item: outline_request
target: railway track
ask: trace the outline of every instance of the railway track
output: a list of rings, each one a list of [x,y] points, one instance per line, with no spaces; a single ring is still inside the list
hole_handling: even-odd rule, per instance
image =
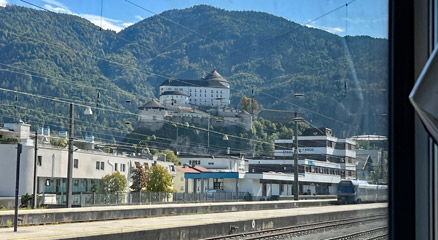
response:
[[[341,236],[332,238],[324,239],[327,240],[342,240],[359,239],[363,238],[375,240],[382,239],[388,239],[387,229],[386,225],[385,227],[381,227],[363,231],[358,232]],[[380,232],[380,235],[376,236],[368,236],[371,235],[375,235],[379,234]]]
[[[328,230],[338,228],[344,228],[350,225],[361,224],[373,221],[386,219],[388,215],[375,215],[367,217],[353,218],[338,220],[321,222],[317,223],[308,224],[286,227],[271,229],[257,231],[237,234],[232,234],[218,237],[208,238],[205,240],[235,239],[247,240],[264,239],[277,239],[280,237],[295,237],[309,234]]]

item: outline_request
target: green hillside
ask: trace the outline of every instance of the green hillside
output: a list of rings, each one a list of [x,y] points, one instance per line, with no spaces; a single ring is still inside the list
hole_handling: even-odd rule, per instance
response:
[[[203,5],[186,9],[167,11],[146,19],[119,32],[106,31],[77,16],[40,11],[16,6],[8,6],[0,9],[0,87],[70,100],[88,105],[115,109],[120,112],[128,111],[135,113],[138,106],[153,97],[157,97],[158,85],[167,78],[199,79],[215,68],[231,82],[232,104],[236,106],[242,96],[251,96],[254,88],[254,97],[265,108],[302,111],[314,125],[331,127],[337,135],[350,135],[362,133],[386,134],[386,91],[388,60],[388,40],[362,36],[344,38],[321,30],[304,27],[290,21],[266,13],[247,11],[227,11]],[[18,101],[14,101],[17,94],[0,91],[0,116],[4,122],[20,117],[36,126],[50,126],[54,129],[67,129],[68,105],[27,96],[18,95]],[[84,135],[88,132],[107,140],[120,139],[126,131],[135,126],[136,116],[100,110],[94,116],[83,116],[79,107],[77,113],[77,134]],[[303,93],[305,97],[297,98],[293,93]],[[126,120],[132,122],[134,126],[126,126]],[[114,132],[115,127],[122,132]]]

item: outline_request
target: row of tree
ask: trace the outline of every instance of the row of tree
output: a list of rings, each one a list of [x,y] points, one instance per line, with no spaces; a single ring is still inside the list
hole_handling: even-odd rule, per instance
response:
[[[174,192],[174,189],[172,187],[172,176],[163,166],[156,164],[151,167],[144,166],[137,164],[135,168],[132,169],[132,184],[129,189],[134,192],[148,191],[149,192]],[[106,193],[124,192],[127,186],[127,181],[126,177],[117,171],[112,174],[108,174],[101,179],[99,188],[95,189],[97,192]]]

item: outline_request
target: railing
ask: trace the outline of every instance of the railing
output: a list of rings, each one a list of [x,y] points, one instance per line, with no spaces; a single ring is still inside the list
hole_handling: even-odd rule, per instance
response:
[[[203,202],[216,202],[239,201],[251,200],[251,196],[249,193],[243,192],[200,193],[182,193],[178,192],[176,193],[154,192],[119,192],[117,193],[85,193],[73,194],[72,199],[72,205],[79,206],[91,206],[114,205],[128,205],[151,204],[178,203]],[[44,205],[65,205],[66,201],[66,194],[41,194],[39,197],[41,201],[40,203]]]

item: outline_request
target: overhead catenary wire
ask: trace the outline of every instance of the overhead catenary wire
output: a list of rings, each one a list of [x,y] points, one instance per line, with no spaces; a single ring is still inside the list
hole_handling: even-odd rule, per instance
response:
[[[320,17],[314,19],[311,21],[315,21],[324,16],[329,14],[334,11],[338,10],[339,9],[335,9],[325,14],[320,16]],[[331,118],[327,118],[327,116],[320,115],[330,120],[334,120],[335,121],[340,122],[345,125],[346,124],[338,120]],[[152,74],[159,75],[152,72],[147,72],[147,71],[144,73],[148,74]],[[91,57],[98,58],[97,56],[91,55],[89,54]],[[109,61],[110,62],[115,64],[119,64],[112,61]],[[168,77],[170,76],[165,76],[161,75],[160,76],[164,77]],[[357,129],[359,129],[358,128],[351,126],[349,126]],[[355,0],[348,2],[350,3],[354,1]],[[141,71],[137,68],[134,69]],[[107,61],[109,60],[104,59],[103,60]],[[176,79],[175,79],[175,81],[180,81]],[[263,94],[265,94],[266,93],[260,92]],[[303,108],[304,107],[298,106],[301,108]],[[192,85],[196,86],[195,84]],[[308,108],[307,110],[309,111]],[[45,10],[47,10],[46,8]],[[26,37],[25,35],[24,37]],[[43,43],[45,43],[44,41]]]
[[[36,97],[44,99],[58,102],[66,104],[73,104],[84,107],[90,107],[87,105],[79,104],[72,102],[67,101],[49,97],[36,94],[27,93],[3,88],[0,88],[0,90],[9,92],[13,92],[13,93]],[[274,145],[275,147],[274,143],[257,140],[248,138],[241,137],[236,135],[229,134],[203,128],[194,126],[190,126],[190,128],[191,128],[203,131],[208,131],[211,133],[215,133],[222,136],[226,135],[233,138],[245,140],[263,144]],[[123,111],[99,107],[95,107],[95,109],[117,113],[135,116],[138,118],[139,114]],[[169,120],[165,120],[165,122],[181,125],[181,123],[179,122],[171,121]]]
[[[331,13],[340,9],[346,5],[343,5],[322,15],[308,22],[310,22],[315,21]],[[92,55],[89,54],[89,56],[97,58],[101,60],[107,61],[107,62],[115,64],[122,66],[124,66],[116,62],[100,58],[96,56]],[[148,71],[143,72],[143,73],[155,75],[171,79],[173,78],[170,76],[166,76],[159,74],[158,74]],[[334,119],[318,113],[314,112],[312,112],[319,115],[327,119],[336,121],[342,123],[342,124],[347,125],[347,124],[342,122],[342,121]],[[181,81],[177,79],[173,79],[173,81],[177,81],[194,86],[198,86],[199,85],[187,83],[187,81]],[[310,110],[305,108],[297,105],[296,104],[292,104],[292,105],[297,106],[308,111],[312,111]],[[261,93],[269,96],[274,97],[274,96],[267,94],[263,92],[259,92]],[[350,125],[350,127],[354,128],[358,130],[362,130],[358,128]],[[346,4],[350,4],[356,0],[352,0]],[[141,72],[144,71],[137,68],[133,68]],[[45,43],[44,41],[40,41],[40,42]],[[43,10],[50,11],[46,9],[45,9]],[[29,38],[25,36],[24,36],[22,37]],[[126,40],[126,41],[131,42],[131,41]],[[11,33],[13,32],[8,32]],[[128,67],[131,68],[133,67]],[[283,101],[285,100],[280,100]]]
[[[345,126],[353,128],[357,130],[361,130],[361,129],[352,125],[345,123],[341,121],[327,116],[323,114],[319,113],[315,111],[298,105],[287,101],[279,98],[267,93],[261,92],[261,94],[263,94],[273,98],[277,100],[291,105],[295,107],[303,109],[314,114],[325,118],[331,120],[335,121],[344,125]]]
[[[1,91],[14,92],[12,93],[22,94],[27,96],[31,96],[62,103],[69,104],[71,103],[80,106],[85,107],[89,107],[88,105],[78,104],[66,101],[48,97],[36,94],[26,93],[14,90],[7,89],[3,88],[0,88]],[[270,142],[266,142],[258,140],[255,140],[234,135],[228,133],[224,133],[199,127],[194,126],[190,126],[190,128],[203,131],[208,131],[212,133],[215,133],[222,136],[227,135],[228,137],[232,137],[238,139],[246,140],[264,144],[273,145],[275,145],[274,144]],[[139,114],[132,113],[120,111],[111,109],[106,109],[101,107],[97,107],[94,109],[96,109],[104,111],[108,111],[130,115],[137,116],[138,118]],[[182,123],[166,120],[164,121],[175,124],[180,124]]]
[[[95,126],[103,129],[107,129],[124,134],[129,134],[137,136],[146,137],[152,137],[152,135],[143,134],[135,132],[129,132],[118,129],[120,128],[105,127],[100,124],[94,124],[84,120],[75,119],[76,122],[81,122],[88,125]],[[69,117],[63,116],[61,115],[48,113],[33,109],[28,108],[21,106],[17,108],[25,109],[31,111],[42,113],[47,115],[56,117],[64,119],[69,119]],[[290,149],[287,147],[283,146],[280,144],[275,144],[275,142],[253,141],[258,143],[265,144],[274,145],[276,149]],[[194,126],[188,127],[181,123],[177,122],[168,121],[168,123],[179,125],[179,127],[186,128],[192,130],[202,130],[202,128],[198,128]],[[235,140],[239,142],[245,143],[249,140],[253,140],[254,139],[243,138],[239,139]],[[175,140],[174,139],[159,137],[155,136],[155,138],[171,142]],[[210,146],[217,146],[212,149],[218,149],[222,150],[226,148],[226,147],[218,145],[214,145],[210,144]],[[207,146],[207,144],[196,143],[192,143],[191,146]],[[139,138],[131,138],[124,135],[123,138],[137,141]],[[233,151],[234,150],[250,151],[248,149],[244,149],[233,147]],[[99,131],[98,135],[103,135],[112,136],[114,135],[104,134]],[[221,136],[222,137],[218,137],[212,134],[212,137],[222,138],[223,134],[219,132]],[[16,105],[10,105],[0,104],[0,105],[7,106],[11,107]],[[145,141],[154,142],[153,140],[142,139]],[[228,134],[224,134],[228,136],[233,137],[235,135]],[[60,124],[52,124],[50,125],[64,126]],[[318,141],[309,140],[307,141],[314,142]],[[218,132],[214,132],[210,130],[213,133],[218,133]],[[163,143],[157,142],[156,143],[162,144]]]
[[[156,54],[158,54],[154,57],[149,59],[145,59],[151,61],[157,58],[158,57],[162,56],[166,58],[170,59],[183,64],[184,65],[183,61],[180,60],[166,55],[162,53],[160,53],[155,49],[150,49]],[[19,0],[32,5],[51,13],[57,14],[56,12],[49,10],[45,8],[29,2],[27,1]],[[100,32],[103,28],[102,29],[103,10],[103,0],[102,0],[101,13],[101,25],[99,28]],[[135,42],[131,41],[117,35],[117,39],[120,39],[126,42],[130,43],[135,44]],[[188,63],[190,64],[184,64],[186,65],[197,69],[198,70],[202,70],[195,65]],[[157,75],[156,73],[150,72],[146,72],[149,73],[153,73],[153,75]],[[171,78],[171,76],[167,76],[167,78]],[[138,69],[137,69],[137,70],[141,71]],[[176,40],[179,41],[181,40]]]
[[[99,90],[109,92],[112,90],[110,89],[97,86],[88,85],[82,82],[69,80],[65,80],[64,78],[47,75],[43,75],[37,72],[27,69],[17,67],[12,65],[0,63],[0,65],[6,66],[6,67],[18,69],[23,71],[25,72],[20,72],[3,68],[2,70],[0,67],[0,71],[2,71],[14,73],[22,75],[30,76],[38,78],[43,78],[48,80],[50,79],[51,80],[55,79],[58,81],[68,83],[73,83],[76,85],[70,87],[73,88],[79,85],[80,86],[94,90]],[[132,96],[136,96],[130,92],[126,92],[126,94],[130,94]],[[115,85],[114,86],[115,88],[119,88],[119,86]],[[31,72],[35,74],[28,73],[26,72]],[[43,83],[41,84],[45,84],[47,83]]]
[[[143,141],[147,142],[151,142],[155,144],[161,145],[165,145],[166,143],[150,139],[151,140],[144,139]],[[117,135],[107,134],[100,132],[86,131],[97,135],[98,135],[108,136],[113,137]],[[227,149],[225,148],[227,147],[216,145],[210,145],[212,149],[223,150]],[[105,138],[96,137],[96,139],[102,139],[106,140],[108,144],[113,145],[118,145],[115,143],[113,143],[111,139]],[[117,144],[121,144],[124,146],[128,146],[134,147],[135,143],[124,142],[120,142]],[[191,143],[190,146],[198,147],[201,146],[206,146],[206,144],[198,143]],[[80,121],[82,120],[75,119],[75,122],[82,122],[87,124],[88,125],[94,125],[99,126],[96,124],[91,124],[85,121]],[[65,126],[59,123],[50,123],[51,126],[55,126],[62,127]],[[169,147],[165,147],[153,146],[153,148],[162,149],[162,150],[169,149]],[[174,139],[165,138],[159,137],[155,138],[160,139],[168,141],[173,141]],[[53,114],[49,114],[52,116],[68,119],[68,117],[61,116]],[[124,139],[139,140],[135,138],[131,138],[121,135]],[[106,129],[110,129],[114,130],[116,128],[103,127],[102,128]],[[37,121],[33,121],[31,122],[43,124],[43,122]],[[128,132],[117,131],[122,134],[126,134]],[[233,148],[233,150],[243,150],[245,149]],[[145,136],[151,137],[151,135],[142,135]],[[0,104],[0,105],[5,106],[4,104]],[[18,108],[22,108],[24,107],[20,107]],[[33,109],[29,109],[27,110],[31,110]],[[13,105],[8,105],[11,106]],[[34,110],[37,111],[39,110]]]

